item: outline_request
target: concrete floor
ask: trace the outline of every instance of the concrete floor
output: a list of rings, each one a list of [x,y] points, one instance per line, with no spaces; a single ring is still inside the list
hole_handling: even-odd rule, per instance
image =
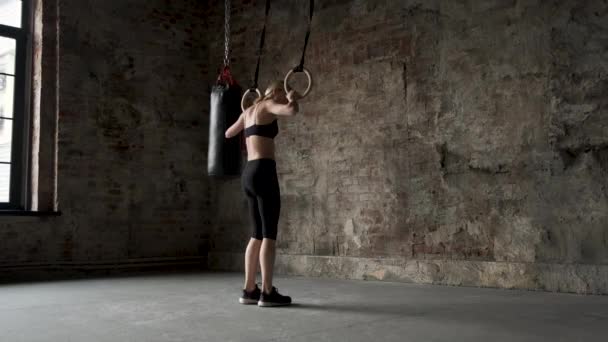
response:
[[[113,341],[350,341],[608,341],[608,296],[587,296],[534,292],[415,285],[411,284],[279,277],[276,282],[281,292],[293,296],[297,305],[280,308],[262,308],[239,305],[237,301],[241,285],[241,275],[233,273],[186,273],[180,274],[154,275],[0,285],[0,341]]]

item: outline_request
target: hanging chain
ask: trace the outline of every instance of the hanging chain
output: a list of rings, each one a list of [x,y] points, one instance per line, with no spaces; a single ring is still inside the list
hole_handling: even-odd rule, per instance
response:
[[[230,48],[230,24],[231,0],[225,0],[225,41],[224,66],[229,66],[230,62],[230,56],[229,58]]]

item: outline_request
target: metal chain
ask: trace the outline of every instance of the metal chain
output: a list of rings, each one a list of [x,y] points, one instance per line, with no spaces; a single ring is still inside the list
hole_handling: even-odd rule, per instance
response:
[[[231,0],[225,0],[225,43],[224,66],[229,66],[230,62],[230,56],[229,58],[230,48],[230,24]]]

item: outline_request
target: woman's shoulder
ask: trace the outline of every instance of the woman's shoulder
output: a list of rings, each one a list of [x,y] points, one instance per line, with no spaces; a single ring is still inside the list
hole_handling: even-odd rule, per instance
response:
[[[267,99],[258,103],[259,107],[258,111],[258,115],[262,115],[269,118],[271,117],[274,118],[277,116],[270,110],[272,109],[272,105],[277,103],[273,100],[271,99]]]
[[[265,102],[270,100],[264,100],[254,104],[245,110],[244,115],[247,120],[246,121],[258,122],[261,121],[265,122],[274,120],[278,117],[274,113],[270,112],[267,107]]]

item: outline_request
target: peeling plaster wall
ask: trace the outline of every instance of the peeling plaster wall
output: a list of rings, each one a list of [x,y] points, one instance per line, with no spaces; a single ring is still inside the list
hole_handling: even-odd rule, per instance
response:
[[[604,1],[542,1],[506,0],[480,1],[328,1],[318,1],[307,61],[316,79],[316,89],[302,104],[301,115],[280,121],[280,135],[276,138],[278,169],[283,201],[278,240],[278,269],[285,273],[333,277],[386,279],[441,284],[537,289],[586,293],[608,293],[608,3]],[[238,180],[215,183],[211,266],[222,269],[242,269],[242,252],[250,233],[245,201]],[[305,30],[308,1],[273,1],[262,68],[261,85],[280,77],[298,62]],[[255,50],[263,16],[263,1],[237,1],[233,14],[234,70],[247,86],[255,65]],[[221,22],[222,5],[213,6],[212,21]],[[223,51],[219,34],[209,51]]]

